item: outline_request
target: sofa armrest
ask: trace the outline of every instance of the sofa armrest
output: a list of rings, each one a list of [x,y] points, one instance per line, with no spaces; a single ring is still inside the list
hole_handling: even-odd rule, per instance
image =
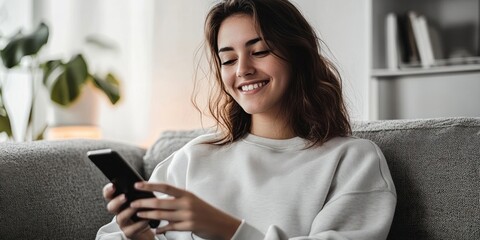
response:
[[[143,173],[143,158],[145,150],[138,147],[120,143],[100,140],[65,140],[63,141],[41,141],[22,143],[4,143],[0,145],[0,236],[5,239],[94,239],[98,228],[110,221],[112,217],[105,209],[105,202],[101,195],[102,188],[109,181],[86,157],[86,151],[104,148],[111,148],[117,151],[139,172]]]

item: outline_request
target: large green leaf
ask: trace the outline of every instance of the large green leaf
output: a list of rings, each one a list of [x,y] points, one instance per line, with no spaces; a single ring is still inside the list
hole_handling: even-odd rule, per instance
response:
[[[88,70],[87,64],[84,58],[81,54],[79,54],[74,57],[66,64],[66,68],[68,76],[69,77],[76,81],[77,86],[80,86],[85,83],[89,75]]]
[[[82,55],[80,53],[67,63],[61,65],[63,66],[58,65],[58,62],[52,62],[50,67],[59,68],[60,72],[52,81],[53,81],[50,87],[50,96],[53,101],[59,104],[64,106],[68,106],[75,101],[78,97],[80,93],[83,86],[87,80],[89,75],[87,65]],[[50,74],[52,73],[54,69],[51,69]]]
[[[47,24],[41,23],[37,29],[33,33],[26,35],[24,35],[20,32],[14,36],[0,53],[3,63],[7,68],[11,68],[19,64],[22,58],[26,56],[37,54],[41,47],[47,43],[49,34],[49,30]]]
[[[107,96],[112,104],[116,104],[119,100],[120,98],[120,92],[119,85],[120,85],[119,81],[116,76],[115,76],[111,73],[109,73],[104,80],[96,76],[91,76],[93,81],[94,81],[95,86],[104,92]]]
[[[6,132],[6,134],[10,137],[14,136],[13,135],[9,117],[3,102],[2,88],[0,86],[0,133],[2,132]]]

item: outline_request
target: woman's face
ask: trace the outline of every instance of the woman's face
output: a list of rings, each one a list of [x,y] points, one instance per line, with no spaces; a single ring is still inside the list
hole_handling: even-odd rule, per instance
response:
[[[290,69],[288,64],[283,60],[273,54],[271,49],[269,49],[261,35],[256,30],[252,17],[244,14],[237,14],[226,18],[221,24],[218,35],[218,53],[221,63],[221,77],[226,90],[245,111],[253,116],[277,117],[280,110],[283,98],[289,85],[290,77]]]

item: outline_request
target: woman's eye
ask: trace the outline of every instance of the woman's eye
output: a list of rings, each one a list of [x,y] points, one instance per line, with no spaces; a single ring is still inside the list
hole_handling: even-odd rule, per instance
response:
[[[233,63],[234,63],[235,60],[233,59],[231,60],[227,60],[221,63],[221,65],[229,65]]]
[[[258,56],[265,56],[269,54],[270,52],[270,50],[266,50],[262,51],[255,52],[251,55]]]

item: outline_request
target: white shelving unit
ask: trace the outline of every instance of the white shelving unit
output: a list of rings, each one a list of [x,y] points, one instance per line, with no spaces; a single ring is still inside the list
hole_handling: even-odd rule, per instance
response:
[[[444,0],[405,0],[401,1],[393,0],[371,0],[371,35],[371,62],[369,94],[369,119],[419,118],[465,116],[480,116],[480,16],[480,0],[458,0],[454,1]],[[430,25],[438,30],[442,46],[442,54],[445,59],[462,57],[466,59],[473,59],[472,63],[458,64],[425,68],[400,68],[396,70],[388,69],[386,64],[385,29],[385,19],[388,13],[403,14],[411,10],[426,16]]]
[[[460,65],[450,66],[434,67],[426,69],[420,68],[401,69],[397,70],[383,69],[373,69],[371,73],[371,77],[379,79],[380,78],[394,78],[404,76],[427,75],[441,74],[448,73],[457,73],[472,72],[476,72],[480,71],[480,64],[471,64],[467,65]]]

